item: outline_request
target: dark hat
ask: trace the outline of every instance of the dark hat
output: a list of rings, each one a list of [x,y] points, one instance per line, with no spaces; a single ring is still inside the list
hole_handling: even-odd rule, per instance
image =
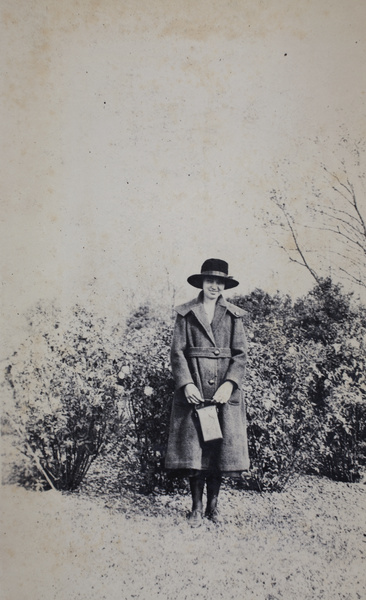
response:
[[[216,277],[220,277],[224,281],[225,285],[225,289],[230,289],[236,287],[240,283],[228,275],[228,263],[222,260],[212,258],[205,261],[202,265],[200,274],[195,274],[188,277],[187,281],[193,286],[197,288],[202,288],[203,284],[203,279],[207,276]]]

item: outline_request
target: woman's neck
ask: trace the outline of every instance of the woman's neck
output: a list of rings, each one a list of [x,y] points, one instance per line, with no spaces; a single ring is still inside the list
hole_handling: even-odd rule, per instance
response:
[[[203,303],[203,307],[208,319],[209,323],[211,324],[213,320],[215,312],[216,300],[217,299],[209,299],[205,300],[204,298]]]
[[[213,298],[213,299],[204,297],[203,300],[204,305],[208,307],[211,307],[215,305],[217,301],[217,298]]]

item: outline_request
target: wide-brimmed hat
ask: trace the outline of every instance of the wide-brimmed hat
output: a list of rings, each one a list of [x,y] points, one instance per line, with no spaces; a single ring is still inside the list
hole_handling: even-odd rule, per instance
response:
[[[193,286],[197,288],[203,288],[203,281],[204,277],[218,277],[222,279],[225,285],[225,289],[230,289],[235,287],[239,285],[239,282],[234,279],[233,277],[228,275],[228,263],[224,261],[219,259],[212,258],[205,261],[202,265],[200,274],[195,274],[188,277],[187,281]]]

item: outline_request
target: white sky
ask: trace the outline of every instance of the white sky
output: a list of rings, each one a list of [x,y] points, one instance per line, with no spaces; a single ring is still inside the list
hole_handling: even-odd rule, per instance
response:
[[[2,305],[5,339],[11,339],[23,324],[18,315],[40,298],[56,297],[64,303],[93,298],[103,311],[124,314],[124,298],[158,296],[168,283],[177,288],[176,301],[184,301],[196,293],[185,281],[209,256],[228,260],[232,274],[242,282],[238,293],[247,293],[257,287],[299,295],[313,284],[306,272],[288,263],[261,226],[261,214],[269,208],[269,191],[282,183],[275,170],[278,162],[300,206],[304,199],[304,183],[319,172],[319,160],[338,162],[337,147],[342,127],[352,137],[365,137],[366,43],[366,2],[362,0],[168,0],[78,0],[2,0],[3,127],[2,224]]]

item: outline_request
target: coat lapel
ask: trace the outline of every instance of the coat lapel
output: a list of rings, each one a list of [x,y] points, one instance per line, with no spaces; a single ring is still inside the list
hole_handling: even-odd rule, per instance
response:
[[[203,306],[202,297],[201,293],[197,299],[197,303],[192,307],[192,311],[201,325],[204,329],[212,343],[216,345],[214,334],[215,331],[218,327],[223,317],[226,312],[227,308],[225,299],[221,296],[218,300],[215,309],[214,317],[211,326],[206,313]]]
[[[221,296],[218,300],[215,309],[214,317],[211,326],[213,333],[215,333],[215,330],[218,328],[223,317],[226,312],[227,308],[226,307],[226,303],[225,299]]]
[[[216,345],[212,329],[203,306],[201,294],[197,300],[196,305],[192,307],[192,311],[201,325],[204,329],[212,343]]]

